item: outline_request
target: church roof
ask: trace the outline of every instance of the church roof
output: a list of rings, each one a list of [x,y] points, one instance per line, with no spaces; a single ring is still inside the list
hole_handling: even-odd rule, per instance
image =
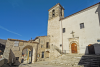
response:
[[[53,8],[57,6],[58,4],[62,9],[66,10],[60,5],[62,4],[58,3],[57,4],[48,10],[49,11]]]
[[[79,11],[66,17],[59,20],[62,20],[69,17],[74,15],[80,12],[92,7],[98,4],[100,4],[100,2],[98,3],[97,3],[91,6]]]

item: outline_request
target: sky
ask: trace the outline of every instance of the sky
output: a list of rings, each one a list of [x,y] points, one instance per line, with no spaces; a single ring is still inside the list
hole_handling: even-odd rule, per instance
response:
[[[59,3],[63,6],[65,10],[64,11],[64,15],[65,17],[70,15],[79,11],[95,4],[99,2],[100,2],[100,0],[0,0],[0,39],[6,39],[10,38],[13,39],[26,40],[30,40],[31,38],[33,39],[38,36],[45,36],[47,35],[47,31],[48,17],[48,10],[52,7],[58,3]]]

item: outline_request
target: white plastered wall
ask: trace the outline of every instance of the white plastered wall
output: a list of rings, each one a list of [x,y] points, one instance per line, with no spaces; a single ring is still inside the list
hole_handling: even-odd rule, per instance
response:
[[[99,20],[98,15],[99,14],[95,13],[98,7],[98,5],[94,5],[96,6],[93,6],[78,13],[66,18],[62,20],[62,28],[65,28],[66,32],[64,33],[63,34],[63,50],[64,50],[68,51],[66,52],[69,53],[69,44],[70,44],[68,40],[68,38],[72,38],[72,34],[70,34],[72,31],[75,32],[74,35],[75,37],[79,37],[79,49],[80,51],[79,52],[83,54],[85,53],[86,46],[89,46],[87,45],[97,43],[97,39],[100,39],[100,31]],[[84,28],[82,29],[80,29],[80,23],[84,23]],[[62,34],[60,32],[60,37],[61,35],[60,40],[62,38]],[[60,22],[61,24],[61,21]]]

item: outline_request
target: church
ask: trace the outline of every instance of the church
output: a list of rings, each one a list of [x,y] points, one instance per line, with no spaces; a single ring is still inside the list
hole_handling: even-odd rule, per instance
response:
[[[47,35],[50,36],[50,45],[54,45],[60,49],[63,53],[74,54],[89,54],[89,50],[91,54],[91,50],[92,50],[92,54],[94,54],[95,48],[92,44],[100,44],[100,3],[98,3],[87,8],[73,14],[66,17],[64,17],[64,10],[65,10],[60,4],[59,2],[58,4],[57,4],[48,10],[49,14],[48,23],[48,28]],[[91,46],[90,48],[86,48],[90,46]],[[93,50],[94,48],[94,52]]]
[[[9,61],[6,63],[12,63],[15,65],[19,65],[16,63],[20,63],[24,56],[25,57],[23,62],[22,63],[32,63],[40,61],[51,61],[50,63],[58,64],[71,65],[86,65],[89,67],[88,65],[91,64],[91,67],[92,67],[95,62],[91,60],[98,60],[96,61],[99,65],[100,57],[100,3],[95,4],[80,11],[66,17],[64,17],[64,11],[65,9],[59,3],[57,4],[48,10],[49,13],[48,22],[47,36],[40,36],[36,37],[33,41],[32,39],[28,41],[21,40],[15,39],[7,39],[6,46],[6,47],[3,54],[3,58],[7,59]],[[79,67],[81,66],[76,66]],[[96,65],[95,67],[97,67]]]

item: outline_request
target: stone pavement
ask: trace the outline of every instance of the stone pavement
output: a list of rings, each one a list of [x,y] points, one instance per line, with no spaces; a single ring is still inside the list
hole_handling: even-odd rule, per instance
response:
[[[80,66],[72,66],[68,65],[70,66],[65,65],[55,64],[42,64],[35,63],[31,64],[21,64],[18,66],[14,66],[4,65],[1,67],[82,67]],[[83,65],[83,67],[84,67],[84,66]]]
[[[34,64],[20,64],[19,67],[81,67],[79,66],[71,66],[63,65],[51,64],[53,65],[47,64],[36,64],[32,63]]]
[[[66,66],[62,66],[60,65],[61,66],[55,65],[49,65],[37,64],[27,64],[23,65],[25,64],[20,64],[19,67],[68,67]]]

